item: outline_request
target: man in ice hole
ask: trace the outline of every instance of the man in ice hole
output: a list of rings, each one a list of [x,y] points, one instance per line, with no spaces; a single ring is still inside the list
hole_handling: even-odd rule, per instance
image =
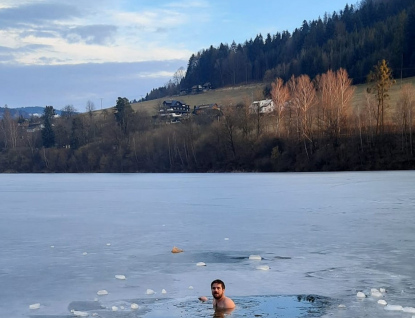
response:
[[[225,296],[225,284],[222,280],[216,279],[211,284],[211,290],[213,298],[213,308],[216,310],[225,310],[234,309],[235,307],[233,300]],[[199,301],[200,300],[204,302],[208,300],[207,297],[201,296],[203,297],[199,297]]]

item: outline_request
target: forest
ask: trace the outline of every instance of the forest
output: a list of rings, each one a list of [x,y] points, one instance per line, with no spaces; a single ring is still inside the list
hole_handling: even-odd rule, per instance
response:
[[[169,84],[165,88],[209,81],[214,85],[223,86],[259,81],[266,84],[267,89],[258,91],[256,99],[271,98],[275,106],[273,112],[265,113],[251,109],[252,100],[244,99],[236,104],[221,100],[219,112],[202,115],[194,115],[177,124],[159,121],[153,113],[142,110],[134,111],[128,98],[119,97],[114,108],[98,111],[91,101],[86,102],[86,113],[77,114],[71,105],[66,106],[58,117],[53,106],[46,106],[42,118],[14,118],[6,108],[0,124],[0,172],[79,172],[253,172],[385,170],[415,168],[414,141],[415,86],[410,83],[399,86],[397,97],[391,98],[390,91],[397,83],[396,78],[410,76],[415,64],[415,26],[415,4],[411,1],[369,1],[362,2],[358,8],[346,6],[345,10],[324,19],[304,24],[292,34],[270,36],[263,40],[260,36],[242,45],[223,45],[223,52],[212,47],[191,57],[186,74],[175,84]],[[363,96],[357,103],[352,103],[358,82],[367,82]],[[255,63],[237,64],[243,56],[255,59]],[[264,55],[265,47],[273,48]],[[210,63],[203,62],[209,56]]]
[[[162,87],[156,88],[146,95],[145,100],[154,99],[176,94],[184,90],[188,90],[195,85],[211,84],[213,88],[244,84],[261,81],[269,83],[278,77],[286,81],[292,76],[306,74],[312,78],[329,70],[346,69],[355,84],[364,83],[373,65],[383,59],[387,60],[395,78],[415,76],[415,2],[411,0],[365,0],[356,5],[347,5],[340,12],[326,13],[314,21],[304,21],[301,27],[295,29],[292,33],[285,31],[273,35],[268,34],[264,37],[260,34],[242,44],[233,43],[229,44],[222,43],[217,47],[212,46],[190,56],[186,72],[178,71],[175,77]]]

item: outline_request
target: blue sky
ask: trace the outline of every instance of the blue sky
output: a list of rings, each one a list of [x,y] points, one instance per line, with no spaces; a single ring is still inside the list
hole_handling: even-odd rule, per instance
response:
[[[58,110],[69,104],[83,112],[88,99],[93,102],[98,110],[101,106],[101,97],[103,108],[112,107],[119,96],[138,100],[153,88],[164,85],[180,67],[186,68],[189,57],[200,50],[223,43],[242,43],[260,33],[264,36],[268,33],[273,34],[287,30],[291,32],[302,24],[303,19],[309,21],[329,13],[342,10],[347,3],[357,4],[343,0],[321,0],[317,1],[301,0],[258,0],[254,1],[240,0],[188,0],[182,1],[151,0],[0,0],[0,105],[14,107],[51,105]]]

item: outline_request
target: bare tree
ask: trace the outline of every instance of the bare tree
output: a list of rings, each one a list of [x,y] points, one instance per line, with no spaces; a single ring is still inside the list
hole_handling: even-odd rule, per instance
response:
[[[336,112],[337,116],[337,134],[339,137],[346,124],[348,122],[347,119],[350,113],[351,103],[354,94],[355,88],[351,85],[352,81],[349,77],[347,71],[342,68],[336,72],[336,81],[338,89],[339,97],[339,101]]]
[[[347,71],[341,69],[336,72],[330,70],[326,73],[316,78],[316,83],[319,93],[319,101],[317,114],[319,127],[323,127],[323,131],[334,137],[339,137],[347,122],[347,117],[349,114],[351,102],[354,92],[354,87],[351,86],[351,80],[348,76]]]
[[[275,110],[274,110],[276,117],[275,121],[276,125],[276,131],[277,137],[280,137],[281,123],[283,119],[284,111],[290,98],[290,94],[287,84],[286,86],[281,78],[277,78],[271,85],[271,94],[274,105]]]
[[[405,84],[402,88],[395,112],[395,117],[400,124],[402,141],[402,150],[406,150],[405,149],[408,144],[410,154],[413,155],[413,138],[412,134],[414,121],[415,105],[415,87],[411,84]]]
[[[186,75],[186,71],[185,71],[184,67],[181,67],[174,73],[173,78],[173,83],[178,87],[179,87],[182,80],[185,76]]]
[[[226,106],[222,109],[223,115],[222,120],[221,120],[224,138],[226,140],[226,144],[231,151],[233,160],[235,158],[237,154],[236,145],[237,123],[237,119],[235,106],[230,105]]]
[[[92,116],[92,113],[95,111],[96,107],[95,109],[95,104],[90,100],[88,100],[86,104],[86,113],[87,111],[89,115]]]
[[[62,117],[67,119],[71,119],[77,111],[77,109],[71,104],[67,104],[69,105],[64,106],[61,110]]]
[[[316,95],[316,91],[314,86],[308,75],[302,75],[297,78],[291,77],[289,84],[292,104],[296,110],[298,124],[297,129],[300,136],[312,141],[313,123],[313,109],[316,104],[317,100]]]
[[[15,148],[17,147],[18,135],[18,126],[17,121],[13,119],[11,115],[9,110],[6,104],[4,113],[3,118],[0,123],[0,128],[2,132],[4,141],[4,146],[6,149],[9,148]]]

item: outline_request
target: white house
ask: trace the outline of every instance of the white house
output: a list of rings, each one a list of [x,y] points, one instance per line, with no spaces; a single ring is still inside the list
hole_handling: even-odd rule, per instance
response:
[[[250,112],[253,113],[262,113],[270,113],[274,111],[275,109],[273,101],[270,99],[265,99],[267,100],[254,101],[250,106]]]

